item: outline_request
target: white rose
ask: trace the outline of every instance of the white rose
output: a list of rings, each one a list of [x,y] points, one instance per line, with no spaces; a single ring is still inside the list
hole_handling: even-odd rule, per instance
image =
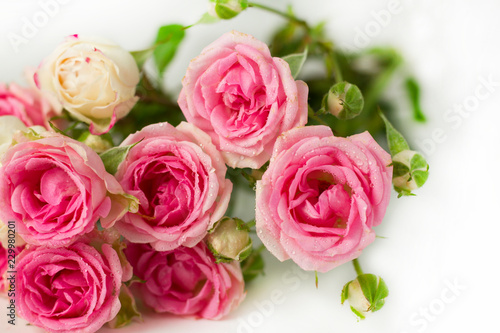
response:
[[[39,88],[52,94],[57,100],[73,117],[90,125],[90,131],[94,134],[107,133],[117,120],[126,116],[138,99],[135,95],[136,87],[139,81],[139,70],[132,55],[122,48],[107,41],[81,38],[77,35],[67,37],[65,42],[58,46],[41,64],[35,75],[35,82]]]

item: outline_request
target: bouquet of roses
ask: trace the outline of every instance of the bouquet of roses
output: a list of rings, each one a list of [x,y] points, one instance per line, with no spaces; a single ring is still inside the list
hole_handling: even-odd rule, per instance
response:
[[[173,97],[161,87],[160,80],[190,26],[173,24],[160,27],[155,44],[147,50],[128,52],[106,40],[70,35],[29,76],[29,87],[0,84],[0,218],[2,222],[0,254],[0,288],[9,298],[9,307],[25,320],[50,332],[95,332],[105,324],[118,328],[141,316],[139,303],[158,312],[220,320],[244,300],[245,286],[265,269],[260,251],[266,249],[281,261],[291,259],[303,270],[323,273],[352,260],[358,277],[346,284],[340,296],[360,319],[382,307],[389,291],[381,277],[363,273],[356,258],[376,237],[374,229],[384,218],[393,185],[400,196],[408,196],[427,180],[428,165],[386,118],[395,110],[380,94],[402,60],[393,49],[374,49],[352,54],[338,51],[319,25],[313,27],[293,14],[242,0],[219,0],[210,2],[210,11],[197,24],[232,18],[250,6],[269,11],[287,18],[287,24],[275,33],[270,46],[245,33],[230,31],[206,46],[188,66],[179,95]],[[231,214],[237,192],[246,190],[255,191],[255,219],[246,222]],[[296,79],[307,59],[322,60],[325,75],[304,81]],[[417,121],[425,120],[418,103],[418,85],[411,77],[405,82]],[[386,152],[374,137],[391,151]]]

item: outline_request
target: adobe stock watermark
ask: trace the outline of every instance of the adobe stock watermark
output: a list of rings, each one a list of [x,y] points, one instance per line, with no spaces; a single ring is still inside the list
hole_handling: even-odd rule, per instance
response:
[[[453,281],[449,280],[444,281],[445,286],[437,297],[431,300],[427,305],[419,307],[419,309],[411,314],[409,318],[409,324],[412,328],[408,331],[402,331],[399,333],[404,333],[417,332],[421,333],[427,330],[427,329],[432,322],[436,321],[439,316],[445,312],[448,306],[456,301],[462,293],[467,288],[459,282],[456,277]]]
[[[465,97],[460,103],[456,103],[443,114],[443,120],[452,130],[456,130],[461,127],[465,119],[467,118],[480,107],[481,103],[488,99],[497,89],[500,85],[500,81],[497,81],[491,73],[487,78],[483,77],[478,77],[478,84],[475,88],[473,93]],[[418,149],[428,156],[432,155],[436,150],[438,145],[444,143],[448,138],[447,132],[443,128],[439,127],[432,130],[429,138],[425,138],[416,142]]]
[[[8,221],[7,226],[8,237],[7,258],[6,285],[7,294],[9,302],[7,308],[7,320],[8,324],[15,325],[16,317],[16,302],[15,298],[16,292],[16,243],[16,230],[15,221]]]
[[[27,44],[36,37],[40,30],[44,28],[49,23],[50,19],[58,15],[59,14],[61,5],[67,5],[71,0],[39,0],[38,3],[39,8],[32,15],[26,16],[22,16],[21,19],[22,24],[20,30],[16,32],[11,31],[7,32],[7,37],[15,53],[19,53],[21,47]]]
[[[367,47],[372,39],[379,35],[383,29],[390,25],[393,19],[393,17],[403,12],[403,5],[401,0],[389,0],[385,8],[378,10],[373,10],[370,12],[371,20],[366,23],[361,27],[355,27],[355,35],[353,40],[353,44],[346,43],[341,46],[344,48],[354,51],[358,51]]]
[[[256,309],[249,314],[243,319],[239,318],[239,323],[236,332],[239,333],[251,333],[255,332],[255,329],[263,324],[267,318],[271,317],[274,313],[277,305],[283,304],[286,300],[286,293],[293,292],[299,289],[303,281],[307,279],[311,279],[311,276],[297,266],[294,267],[285,271],[282,277],[283,288],[272,290],[268,299],[253,302]]]

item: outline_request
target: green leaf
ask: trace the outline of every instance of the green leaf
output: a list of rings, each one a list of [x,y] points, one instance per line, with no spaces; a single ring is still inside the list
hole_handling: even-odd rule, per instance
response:
[[[364,295],[370,304],[372,304],[377,288],[378,282],[378,278],[376,275],[372,274],[362,274],[364,275],[359,275],[357,278]]]
[[[147,49],[135,51],[130,52],[136,62],[137,65],[140,70],[143,67],[145,62],[152,56],[156,46],[153,46]]]
[[[306,47],[302,53],[291,54],[283,57],[281,58],[286,61],[289,65],[292,76],[294,79],[298,76],[307,57],[308,52],[308,48]]]
[[[131,145],[125,146],[115,147],[108,150],[100,154],[100,156],[104,164],[105,168],[107,172],[113,175],[117,172],[117,169],[120,163],[124,161],[130,149],[137,145],[140,141]]]
[[[420,187],[424,185],[428,178],[429,173],[427,172],[429,171],[417,170],[412,172],[412,176],[416,183],[418,187]]]
[[[107,323],[112,328],[120,328],[125,326],[131,323],[135,319],[142,322],[142,314],[138,311],[137,306],[135,299],[129,289],[124,283],[120,290],[119,298],[121,305],[120,310],[114,319]]]
[[[350,308],[353,313],[361,320],[364,320],[365,318],[365,316],[361,313],[351,306]]]
[[[425,122],[426,118],[421,108],[420,103],[420,88],[417,82],[412,76],[406,79],[405,85],[413,110],[413,115],[415,120],[421,122]]]
[[[394,162],[392,163],[393,169],[393,178],[403,176],[409,173],[410,171],[410,170],[407,165],[404,164],[400,162]]]
[[[143,284],[147,282],[146,281],[139,278],[138,276],[134,275],[133,275],[131,279],[125,282],[125,285],[128,287],[135,283],[139,283]]]
[[[61,134],[67,137],[71,137],[70,136],[61,130],[57,127],[56,126],[56,125],[52,123],[54,122],[49,121],[49,125],[53,131],[59,134]]]
[[[379,310],[385,304],[385,299],[389,294],[388,288],[383,279],[373,274],[364,274],[357,277],[363,293],[370,305],[369,311],[373,312]]]
[[[241,261],[245,260],[246,259],[250,256],[253,251],[252,245],[253,245],[252,239],[250,238],[246,248],[239,253],[238,256],[238,260]]]
[[[265,248],[262,245],[260,248],[253,251],[246,259],[241,262],[241,267],[244,279],[246,284],[253,280],[260,275],[264,273],[264,262],[260,252]]]
[[[207,12],[202,15],[202,16],[195,24],[195,25],[200,24],[212,24],[217,22],[221,20],[220,19],[211,15]]]
[[[392,156],[393,156],[400,152],[404,150],[409,150],[410,148],[407,142],[401,133],[397,131],[389,121],[383,114],[379,108],[379,115],[383,120],[385,124],[386,128],[387,139],[390,151]]]
[[[349,281],[349,282],[345,284],[342,290],[341,295],[341,304],[344,304],[345,300],[349,299],[348,298],[348,292],[349,286],[352,281]]]
[[[154,57],[157,68],[160,75],[161,76],[171,61],[174,57],[176,52],[179,45],[182,41],[185,35],[185,27],[181,25],[177,24],[170,24],[172,25],[161,26],[158,32],[155,44],[157,45],[153,52]]]
[[[379,277],[378,285],[370,309],[373,312],[377,311],[381,309],[385,303],[385,298],[389,296],[389,293],[388,288],[385,282],[382,278]]]
[[[416,196],[410,190],[395,186],[394,187],[394,188],[398,194],[398,198],[401,198],[403,196]]]
[[[428,165],[424,157],[421,155],[417,153],[411,158],[410,165],[412,170],[424,170],[428,168]]]

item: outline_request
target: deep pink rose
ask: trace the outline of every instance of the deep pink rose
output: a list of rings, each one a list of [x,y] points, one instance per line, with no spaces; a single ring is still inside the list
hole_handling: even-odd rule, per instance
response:
[[[146,305],[158,312],[168,312],[179,315],[189,315],[209,319],[219,319],[226,315],[233,309],[238,306],[245,297],[243,276],[238,262],[217,264],[206,244],[202,241],[192,248],[180,247],[171,251],[159,252],[154,250],[149,244],[129,244],[125,251],[127,257],[134,269],[134,274],[146,282],[132,285],[137,295],[142,298]]]
[[[11,115],[15,116],[21,120],[26,126],[30,126],[39,125],[48,128],[48,121],[51,117],[56,115],[56,111],[52,107],[48,101],[36,90],[22,87],[12,83],[7,87],[4,83],[0,83],[0,116]]]
[[[374,140],[367,131],[347,138],[334,137],[330,128],[325,126],[311,126],[288,131],[278,138],[269,168],[257,183],[256,200],[256,227],[260,238],[268,249],[281,261],[291,259],[305,270],[328,271],[341,264],[358,257],[362,249],[374,240],[375,232],[371,229],[381,223],[390,199],[392,173],[391,158]]]
[[[9,281],[6,281],[7,276],[6,271],[16,270],[17,255],[23,250],[25,246],[17,246],[13,245],[10,249],[4,247],[0,242],[0,293],[6,293],[9,288]],[[13,266],[9,268],[9,264]]]
[[[7,270],[8,266],[7,253],[7,249],[3,247],[3,246],[0,242],[0,292],[5,292],[6,290],[6,285],[5,276],[4,276]]]
[[[232,189],[232,183],[225,178],[226,167],[220,154],[212,143],[208,135],[191,124],[183,122],[176,128],[167,123],[150,125],[131,135],[121,144],[124,146],[140,142],[132,148],[123,162],[119,165],[116,177],[126,191],[139,199],[140,205],[139,212],[126,214],[116,225],[121,234],[131,242],[150,243],[158,251],[171,250],[181,245],[191,247],[198,243],[207,233],[214,223],[220,219],[226,211]]]
[[[49,332],[83,332],[88,333],[97,331],[102,325],[115,317],[119,311],[121,306],[118,298],[122,280],[122,270],[118,254],[109,244],[103,244],[100,252],[94,248],[82,242],[77,242],[65,248],[30,247],[21,252],[17,260],[17,268],[16,282],[17,286],[16,303],[18,314],[32,324],[41,327]]]
[[[66,246],[71,243],[79,236],[92,231],[99,219],[103,228],[109,228],[125,213],[132,201],[123,191],[116,179],[106,171],[100,157],[86,145],[70,138],[55,133],[45,132],[36,140],[30,141],[20,133],[16,139],[19,143],[8,149],[1,161],[0,176],[0,221],[16,221],[19,234],[27,243],[52,247]]]
[[[227,164],[234,167],[259,169],[270,158],[275,140],[283,132],[292,128],[305,125],[307,121],[307,104],[308,86],[303,82],[294,80],[286,61],[272,56],[266,44],[249,35],[234,31],[225,34],[204,49],[200,55],[192,60],[182,81],[183,87],[178,100],[179,105],[188,121],[194,124],[209,134],[215,144],[222,153]]]

